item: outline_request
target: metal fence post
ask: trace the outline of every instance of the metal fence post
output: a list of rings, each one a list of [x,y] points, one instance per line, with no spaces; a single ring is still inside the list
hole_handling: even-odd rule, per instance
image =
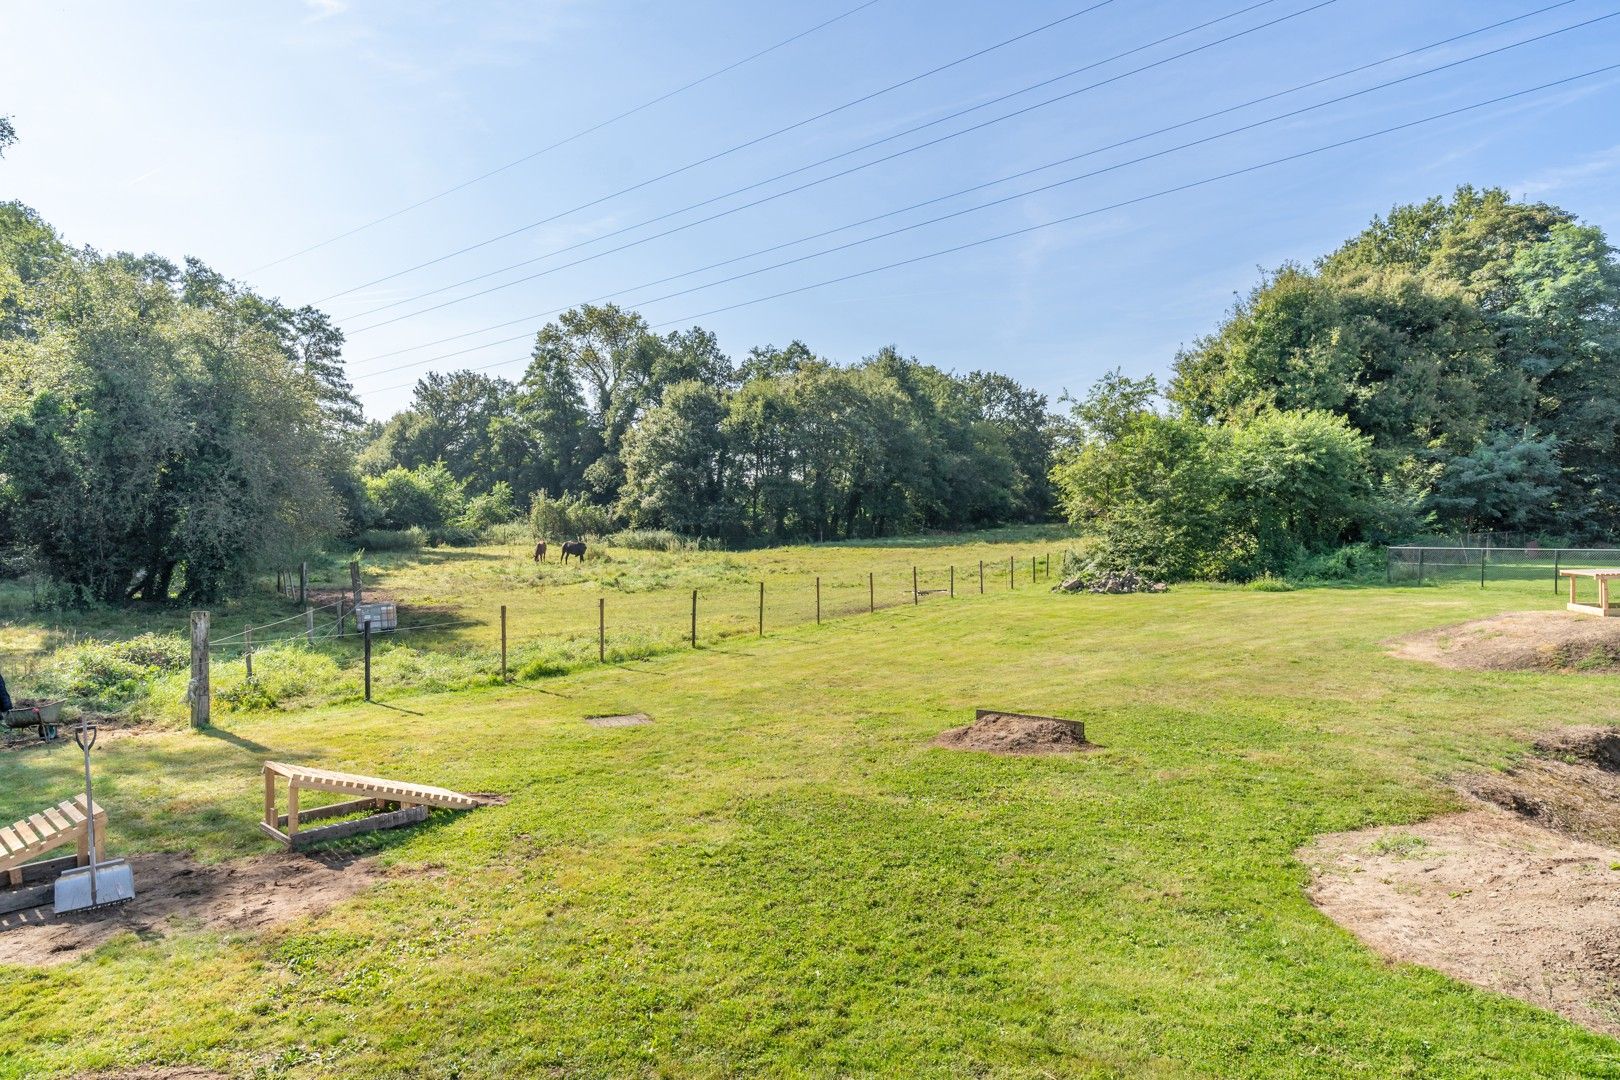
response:
[[[1480,587],[1483,589],[1486,583],[1486,573],[1487,559],[1489,547],[1481,549],[1480,582]]]
[[[1424,579],[1424,568],[1426,553],[1426,549],[1420,548],[1419,551],[1418,576],[1418,584],[1422,586]]]
[[[1560,591],[1560,577],[1561,549],[1554,549],[1555,562],[1552,583],[1553,590],[1556,596]]]
[[[362,624],[364,667],[364,699],[369,703],[372,699],[372,666],[371,621],[368,617]]]
[[[605,597],[599,597],[599,662],[605,662]]]

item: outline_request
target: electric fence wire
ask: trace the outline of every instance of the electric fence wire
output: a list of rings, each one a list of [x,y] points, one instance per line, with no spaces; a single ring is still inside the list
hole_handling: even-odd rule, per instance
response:
[[[653,324],[653,328],[661,328],[838,284],[1036,232],[1253,173],[1536,94],[1619,69],[1620,64],[1610,64],[1535,86],[1493,97],[1409,121],[1195,180],[1020,228],[824,280]],[[530,360],[527,354],[468,369],[472,371],[484,371]],[[412,386],[412,381],[366,391],[377,394]]]
[[[736,281],[994,207],[1271,124],[1502,53],[1619,16],[1617,11],[1374,85],[1086,173],[773,264],[635,302],[640,307]],[[1446,43],[1441,42],[1304,84],[1145,133],[857,221],[798,238],[587,300],[594,303],[802,244],[1086,158],[1226,114]],[[404,364],[387,367],[353,376],[356,382],[527,339],[531,331]],[[451,340],[518,323],[530,322],[567,309],[560,307],[453,336]]]
[[[347,316],[355,320],[388,310],[629,232],[849,157],[1015,98],[1272,4],[1279,0],[1260,0],[1226,14],[948,114],[766,178],[530,258]],[[652,236],[646,237],[590,258],[629,248],[849,175],[1011,119],[1286,22],[1331,5],[1339,0],[1322,0],[1310,6],[1111,77],[929,141]],[[586,259],[414,312],[353,329],[350,334],[362,333],[544,275],[590,260]],[[537,221],[523,230],[546,223]]]
[[[250,270],[252,274],[277,266],[425,206],[578,140],[699,86],[848,18],[877,4],[881,0],[867,0],[860,4],[779,42],[733,62],[651,99],[506,163],[379,217],[370,220]]]
[[[758,136],[542,219],[465,246],[415,265],[319,298],[313,303],[320,304],[382,283],[489,245],[670,178],[737,153],[902,88],[1052,29],[1111,4],[1116,0],[1099,0],[1097,2],[1019,34],[873,91],[834,107]]]

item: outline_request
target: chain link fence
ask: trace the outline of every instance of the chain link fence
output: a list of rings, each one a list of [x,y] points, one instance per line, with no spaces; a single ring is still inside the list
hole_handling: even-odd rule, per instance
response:
[[[1620,567],[1620,548],[1586,547],[1545,547],[1532,544],[1520,547],[1400,545],[1389,547],[1386,552],[1386,580],[1393,584],[1417,584],[1455,582],[1478,582],[1482,587],[1493,581],[1522,581],[1545,580],[1550,590],[1557,592],[1566,586],[1560,572],[1567,569],[1595,569]]]

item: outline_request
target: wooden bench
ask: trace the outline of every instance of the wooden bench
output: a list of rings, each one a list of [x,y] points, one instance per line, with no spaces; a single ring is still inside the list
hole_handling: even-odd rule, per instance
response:
[[[320,841],[419,822],[426,818],[430,807],[469,809],[486,804],[485,799],[433,786],[269,761],[264,763],[265,814],[260,831],[296,850]],[[351,796],[351,800],[300,811],[299,792],[305,789]],[[368,815],[351,820],[312,828],[301,828],[301,823],[335,817],[346,817],[356,814]],[[277,777],[287,780],[287,814],[279,814],[277,803]]]
[[[85,797],[81,794],[29,817],[0,828],[0,874],[9,888],[0,891],[0,914],[48,903],[56,876],[70,867],[88,865],[90,855]],[[106,825],[106,813],[97,805],[94,809],[97,836],[96,859],[103,859]],[[76,855],[46,860],[41,857],[70,843],[76,844]]]
[[[1571,611],[1603,617],[1612,617],[1620,615],[1620,609],[1611,607],[1609,596],[1611,582],[1620,578],[1620,568],[1588,569],[1561,569],[1560,574],[1569,579],[1569,599],[1566,608]],[[1576,586],[1579,578],[1592,578],[1597,586],[1598,603],[1594,605],[1577,602]]]

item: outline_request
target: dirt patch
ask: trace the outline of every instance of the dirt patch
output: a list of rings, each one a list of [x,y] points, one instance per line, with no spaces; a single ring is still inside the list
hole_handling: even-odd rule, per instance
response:
[[[279,853],[207,866],[185,855],[165,854],[138,855],[130,858],[138,896],[128,904],[96,912],[56,916],[49,906],[0,915],[0,965],[47,965],[66,961],[122,933],[131,932],[144,939],[158,939],[180,930],[209,929],[236,932],[261,930],[301,916],[318,913],[358,893],[385,875],[370,859],[350,859],[330,853],[306,854]]]
[[[588,725],[601,728],[615,728],[647,725],[654,721],[647,713],[633,713],[631,714],[601,715],[589,716],[584,718]]]
[[[1534,754],[1505,770],[1465,777],[1458,784],[1466,793],[1546,827],[1589,842],[1620,848],[1620,732],[1601,728],[1572,728],[1534,741]]]
[[[1620,872],[1620,851],[1568,837],[1494,808],[1440,817],[1417,825],[1385,827],[1321,837],[1296,853],[1314,871],[1309,897],[1326,914],[1381,954],[1393,960],[1427,966],[1464,981],[1538,1005],[1597,1031],[1620,1035]]]
[[[1598,618],[1565,611],[1516,612],[1423,632],[1389,642],[1393,655],[1456,669],[1500,671],[1518,670],[1584,674],[1620,672],[1620,620]]]
[[[152,1066],[126,1070],[81,1074],[76,1080],[227,1080],[227,1074],[195,1066]]]
[[[1095,749],[1094,745],[1086,741],[1083,723],[1057,718],[980,710],[973,724],[945,731],[931,745],[958,750],[972,750],[1011,755],[1029,755],[1071,753]]]

